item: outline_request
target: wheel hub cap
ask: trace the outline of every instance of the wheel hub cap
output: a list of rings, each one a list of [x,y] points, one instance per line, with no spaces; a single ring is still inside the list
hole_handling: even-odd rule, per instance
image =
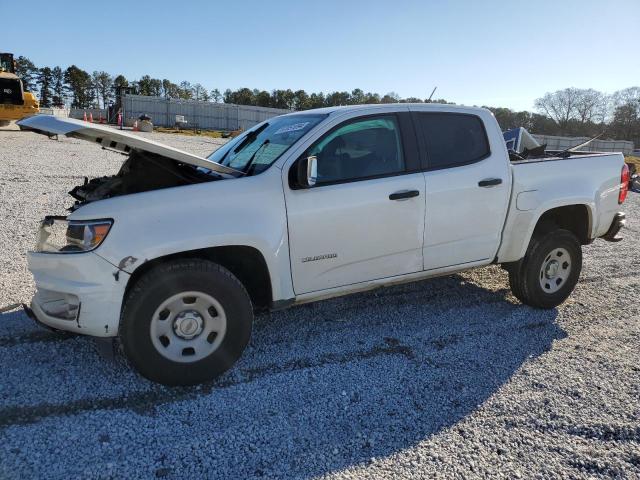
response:
[[[559,266],[559,262],[555,260],[553,260],[548,263],[546,268],[545,275],[547,279],[551,279],[554,278],[557,274]]]
[[[545,293],[554,293],[560,290],[570,276],[572,265],[572,261],[568,251],[563,248],[555,248],[545,258],[542,264],[539,275],[540,285],[542,289]]]
[[[194,338],[202,332],[203,328],[203,318],[199,313],[193,310],[189,310],[179,313],[174,321],[174,330],[179,337],[186,339],[190,339]]]
[[[162,356],[174,362],[190,363],[199,361],[213,353],[221,344],[225,336],[227,328],[227,320],[226,313],[221,303],[209,294],[198,291],[183,291],[168,298],[159,305],[152,317],[149,331],[153,345]]]

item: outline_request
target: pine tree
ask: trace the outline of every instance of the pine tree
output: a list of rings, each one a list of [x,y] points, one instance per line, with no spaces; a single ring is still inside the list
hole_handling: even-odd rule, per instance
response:
[[[65,100],[64,73],[60,67],[58,65],[52,69],[52,105],[55,107],[64,107]]]
[[[39,71],[37,67],[27,58],[23,56],[19,56],[15,61],[16,63],[16,75],[22,79],[23,85],[25,91],[29,91],[33,90],[36,86],[36,82],[38,75]]]
[[[74,65],[72,65],[66,69],[64,73],[65,84],[72,98],[71,106],[74,108],[89,108],[92,106],[93,96],[93,86],[91,76],[90,74]]]
[[[53,70],[49,67],[40,68],[38,72],[37,83],[40,89],[39,99],[41,107],[50,107],[52,104],[52,92],[51,92],[53,84]]]
[[[94,86],[98,103],[102,105],[102,108],[107,108],[108,104],[112,97],[114,79],[106,72],[102,71],[94,71],[92,75],[92,79]]]
[[[218,88],[214,88],[216,89],[211,90],[210,95],[211,100],[216,103],[219,103],[222,99],[222,95]]]

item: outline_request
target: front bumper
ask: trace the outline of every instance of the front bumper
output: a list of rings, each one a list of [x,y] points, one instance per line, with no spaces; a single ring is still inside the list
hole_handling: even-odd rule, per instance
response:
[[[625,226],[626,222],[626,217],[624,213],[618,211],[615,215],[611,225],[608,231],[601,237],[605,240],[612,242],[620,242],[623,238],[618,235],[621,229]]]
[[[92,252],[73,254],[39,253],[30,252],[27,255],[29,268],[33,275],[36,285],[36,292],[31,303],[31,310],[38,322],[54,329],[100,337],[112,337],[117,335],[122,302],[129,275]],[[68,318],[62,318],[58,315],[47,313],[47,305],[57,295],[62,299],[77,298],[79,305]]]

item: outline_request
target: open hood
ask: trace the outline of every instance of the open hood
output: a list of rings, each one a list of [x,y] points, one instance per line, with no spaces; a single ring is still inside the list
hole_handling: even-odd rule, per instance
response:
[[[204,168],[215,172],[224,177],[237,177],[243,175],[243,172],[220,164],[199,156],[150,140],[134,134],[103,125],[90,123],[75,119],[58,117],[47,115],[35,115],[17,122],[19,126],[43,133],[55,135],[63,135],[100,144],[103,148],[129,153],[133,150],[159,155],[181,163]]]

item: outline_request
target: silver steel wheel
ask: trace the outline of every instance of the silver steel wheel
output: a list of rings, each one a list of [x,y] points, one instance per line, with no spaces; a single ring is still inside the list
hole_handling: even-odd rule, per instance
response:
[[[218,301],[209,295],[202,292],[188,291],[174,295],[163,302],[154,313],[150,326],[150,333],[153,345],[160,354],[172,361],[184,363],[196,362],[208,356],[218,348],[224,337],[227,325],[227,321],[224,309]]]
[[[539,276],[540,284],[544,292],[549,293],[555,293],[565,284],[571,272],[571,258],[567,250],[563,248],[556,248],[549,253],[543,262]]]

